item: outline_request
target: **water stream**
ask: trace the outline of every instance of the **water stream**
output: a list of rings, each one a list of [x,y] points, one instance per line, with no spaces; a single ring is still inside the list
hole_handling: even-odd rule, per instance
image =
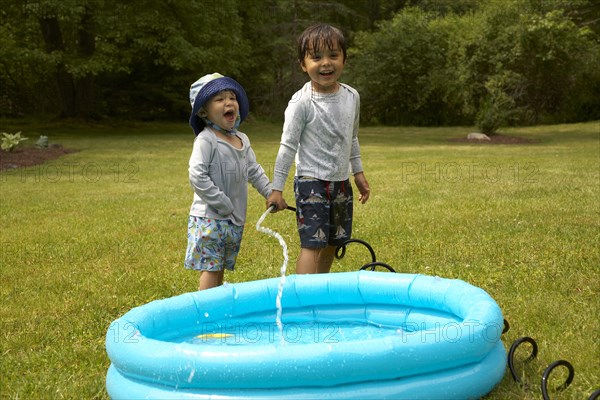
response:
[[[263,227],[261,225],[268,214],[272,211],[275,206],[270,206],[259,219],[256,224],[256,229],[261,232],[269,235],[277,239],[282,248],[283,256],[283,261],[280,272],[281,276],[279,284],[276,302],[277,311],[276,316],[276,322],[279,332],[282,344],[284,343],[283,326],[281,319],[282,319],[282,309],[281,300],[286,277],[286,272],[288,260],[288,254],[287,245],[282,236],[278,233],[269,228]]]

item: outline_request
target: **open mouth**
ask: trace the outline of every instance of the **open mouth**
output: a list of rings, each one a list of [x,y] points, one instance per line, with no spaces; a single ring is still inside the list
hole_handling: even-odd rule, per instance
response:
[[[230,111],[226,111],[224,115],[225,119],[229,121],[235,121],[236,117],[236,114],[234,110],[228,110]]]
[[[324,71],[320,72],[320,75],[325,77],[329,77],[334,75],[334,72],[332,71]]]

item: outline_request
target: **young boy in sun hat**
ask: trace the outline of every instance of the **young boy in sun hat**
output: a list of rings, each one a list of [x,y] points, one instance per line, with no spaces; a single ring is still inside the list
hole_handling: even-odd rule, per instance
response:
[[[241,243],[246,216],[247,200],[247,185],[249,181],[263,197],[267,198],[271,192],[271,184],[262,167],[257,161],[247,136],[238,130],[239,125],[245,120],[249,112],[249,102],[243,87],[235,80],[217,73],[213,73],[202,77],[192,84],[190,90],[190,99],[192,110],[189,123],[196,136],[189,162],[189,179],[194,192],[188,223],[188,241],[184,265],[187,269],[200,270],[199,291],[223,284],[224,269],[233,270]]]
[[[306,29],[300,36],[297,43],[298,60],[302,69],[310,79],[291,99],[286,110],[281,143],[274,168],[273,191],[267,203],[276,205],[276,211],[285,209],[287,205],[282,195],[291,164],[296,162],[296,175],[294,179],[297,220],[301,249],[296,266],[297,274],[330,272],[336,247],[351,237],[353,200],[352,188],[348,178],[351,172],[360,194],[358,200],[364,204],[369,198],[370,188],[363,172],[358,136],[360,101],[358,92],[348,85],[338,82],[346,62],[346,44],[344,36],[340,30],[330,25],[318,24]]]

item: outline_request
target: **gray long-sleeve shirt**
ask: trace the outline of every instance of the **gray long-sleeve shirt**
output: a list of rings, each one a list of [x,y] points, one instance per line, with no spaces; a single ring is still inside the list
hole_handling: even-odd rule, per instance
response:
[[[341,84],[337,92],[330,94],[319,93],[312,90],[311,82],[307,82],[291,99],[285,112],[285,119],[281,142],[274,169],[273,189],[283,191],[292,162],[296,161],[296,176],[308,176],[329,181],[343,181],[349,178],[350,169],[353,175],[363,171],[358,140],[358,134],[360,107],[359,93],[349,85]]]
[[[205,128],[195,139],[191,156],[189,162],[189,175],[190,183],[194,191],[194,196],[189,215],[218,219],[229,219],[236,225],[243,226],[246,220],[247,200],[248,194],[247,183],[250,182],[261,195],[266,198],[271,192],[271,184],[262,167],[257,161],[247,136],[241,132],[237,133],[243,144],[241,149],[237,149],[226,142],[217,138],[210,128]]]

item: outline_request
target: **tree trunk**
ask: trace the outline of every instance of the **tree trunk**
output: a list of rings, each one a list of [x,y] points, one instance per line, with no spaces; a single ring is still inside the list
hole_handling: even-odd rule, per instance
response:
[[[96,107],[95,82],[94,75],[89,74],[75,81],[75,104],[77,115],[86,118],[92,117],[96,115]],[[95,29],[93,17],[90,9],[86,7],[80,23],[80,27],[78,31],[78,52],[81,57],[85,59],[91,58],[95,51]]]
[[[74,96],[75,90],[75,86],[71,75],[66,70],[64,63],[61,61],[56,67],[55,76],[58,94],[58,99],[60,106],[60,117],[73,117],[75,113],[75,100]],[[40,17],[39,21],[47,53],[59,52],[64,54],[65,48],[59,24],[57,17]]]
[[[89,74],[77,79],[67,71],[64,61],[60,61],[56,67],[55,77],[60,108],[60,117],[65,118],[81,117],[86,118],[94,116],[95,112],[95,81],[94,76]],[[95,41],[93,21],[93,16],[90,9],[86,8],[81,20],[77,34],[77,55],[84,59],[89,58],[95,53]],[[47,53],[57,52],[66,56],[65,46],[57,16],[38,18],[44,40]]]

